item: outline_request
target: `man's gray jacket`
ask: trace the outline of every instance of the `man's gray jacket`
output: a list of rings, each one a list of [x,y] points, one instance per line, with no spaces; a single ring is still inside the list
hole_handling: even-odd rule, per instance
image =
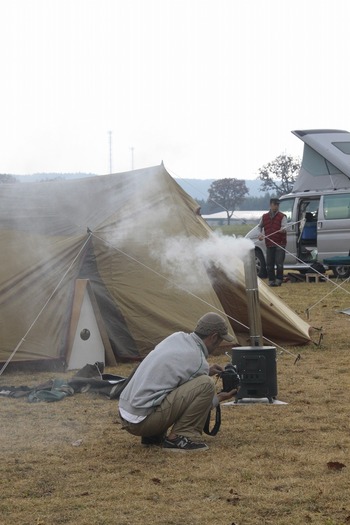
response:
[[[208,351],[202,340],[194,333],[177,332],[169,336],[156,346],[154,350],[149,353],[139,366],[130,381],[122,392],[119,399],[119,407],[136,416],[147,416],[161,403],[168,393],[184,383],[209,372],[209,366],[207,361]]]

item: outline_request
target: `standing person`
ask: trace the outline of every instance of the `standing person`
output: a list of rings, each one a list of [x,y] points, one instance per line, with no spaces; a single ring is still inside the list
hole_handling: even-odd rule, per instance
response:
[[[260,230],[259,240],[265,239],[266,250],[267,254],[266,259],[267,274],[269,283],[269,286],[280,286],[283,281],[283,267],[285,256],[285,248],[287,241],[286,231],[287,223],[286,215],[279,211],[279,200],[275,198],[270,198],[270,210],[263,215],[258,226]],[[264,229],[264,235],[261,233]]]
[[[120,395],[119,402],[119,412],[123,429],[136,436],[141,436],[142,445],[157,445],[172,451],[192,451],[207,450],[208,446],[201,441],[202,431],[211,408],[216,407],[220,402],[230,399],[236,394],[237,390],[215,394],[215,384],[211,376],[222,373],[222,367],[216,364],[209,366],[207,359],[223,340],[233,343],[234,339],[229,333],[226,321],[218,313],[210,312],[199,318],[193,333],[177,332],[167,337],[152,350],[140,364]],[[169,428],[169,434],[165,436]]]

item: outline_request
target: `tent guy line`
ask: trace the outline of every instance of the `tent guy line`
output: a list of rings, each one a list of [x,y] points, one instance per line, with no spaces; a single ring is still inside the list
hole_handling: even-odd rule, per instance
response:
[[[201,302],[205,304],[209,307],[226,316],[243,327],[243,328],[250,329],[245,324],[227,314],[222,310],[218,309],[216,306],[211,304],[198,296],[189,290],[150,267],[134,257],[128,254],[124,251],[118,248],[113,245],[107,240],[100,237],[93,232],[92,231],[92,235],[97,239],[103,242],[107,245],[146,269],[152,272],[174,286]]]
[[[349,278],[348,278],[340,284],[334,283],[331,279],[317,271],[313,272],[315,273],[319,273],[321,275],[329,282],[333,285],[333,289],[322,297],[315,303],[306,309],[306,313],[308,314],[308,312],[320,303],[330,295],[337,289],[341,289],[343,291],[348,294],[350,294],[350,292],[341,286],[346,282],[349,282]]]
[[[332,284],[333,288],[330,292],[327,293],[316,302],[305,310],[308,317],[309,311],[319,304],[336,290],[340,288],[346,293],[350,295],[350,292],[344,288],[343,288],[342,284],[349,281],[349,278],[344,281],[343,283],[339,284],[333,281],[327,276],[323,274],[315,268],[312,268],[312,272],[321,276],[328,282]],[[285,252],[307,268],[311,266],[310,265],[296,256],[290,252],[284,247]],[[303,221],[298,221],[293,223],[288,223],[288,226],[293,226]],[[276,244],[272,239],[269,240],[273,243]],[[269,237],[268,235],[264,237]]]
[[[174,281],[168,278],[155,270],[119,248],[116,247],[106,240],[100,237],[93,232],[91,232],[93,236],[106,244],[126,257],[129,258],[138,264],[142,266],[181,290],[190,295],[197,300],[205,304],[209,307],[219,312],[220,314],[225,315],[232,321],[249,330],[249,326],[246,325],[228,314],[222,310],[219,309],[198,296],[189,290],[183,287]],[[298,358],[298,355],[290,351],[266,337],[263,335],[263,339],[267,342],[276,347],[295,358]]]
[[[34,363],[47,368],[64,367],[69,361],[80,335],[80,324],[86,324],[84,315],[89,312],[89,323],[101,343],[101,351],[108,366],[115,366],[119,360],[137,360],[151,351],[158,342],[171,333],[180,329],[191,331],[196,320],[209,309],[225,313],[237,343],[245,345],[248,337],[247,295],[244,276],[244,263],[237,257],[252,248],[249,240],[217,237],[198,211],[198,205],[160,165],[123,173],[42,184],[4,185],[0,197],[0,242],[4,249],[0,250],[0,289],[1,293],[0,310],[0,367],[5,363],[60,279],[80,250],[80,256],[13,357],[11,364],[17,363],[26,367]],[[259,282],[261,313],[265,336],[283,345],[309,343],[312,326],[302,319],[262,282]],[[127,256],[106,245],[106,240],[131,255]],[[171,285],[169,280],[177,281],[182,288]]]
[[[33,321],[28,329],[4,364],[0,371],[0,377],[15,355],[22,344],[25,341],[26,337],[30,332],[53,297],[61,285],[67,275],[79,257],[82,252],[89,241],[92,233],[90,233],[77,254],[54,289]]]
[[[69,272],[90,240],[92,236],[135,262],[139,265],[152,272],[163,279],[191,296],[197,300],[205,304],[212,309],[217,311],[224,315],[227,315],[228,318],[245,328],[249,330],[248,326],[206,301],[187,289],[148,266],[141,261],[122,250],[114,246],[109,242],[87,228],[88,235],[84,242],[60,280],[50,295],[24,335],[18,343],[7,360],[4,364],[0,371],[0,376],[1,376],[19,349],[34,326],[62,283]],[[298,356],[295,354],[264,336],[263,337],[265,341],[277,347],[282,351],[295,358]]]

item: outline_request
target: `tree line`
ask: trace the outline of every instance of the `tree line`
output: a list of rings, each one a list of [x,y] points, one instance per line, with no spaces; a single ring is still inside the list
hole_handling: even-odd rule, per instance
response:
[[[259,197],[244,196],[241,202],[235,210],[235,211],[240,210],[247,211],[264,210],[269,208],[269,204],[270,198],[274,196],[271,192],[267,192]],[[224,211],[222,205],[218,204],[210,199],[206,200],[202,199],[195,199],[200,207],[202,215],[206,215],[220,212]]]

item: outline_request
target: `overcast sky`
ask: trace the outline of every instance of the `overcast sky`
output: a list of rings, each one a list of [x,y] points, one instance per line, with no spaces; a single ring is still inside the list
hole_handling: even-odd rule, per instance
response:
[[[290,132],[295,129],[330,128],[350,130],[349,77],[350,35],[350,0],[0,0],[0,62],[1,66],[0,173],[27,174],[42,172],[82,172],[105,174],[156,165],[163,161],[170,174],[182,178],[257,178],[258,169],[282,153],[301,156],[303,143]]]

